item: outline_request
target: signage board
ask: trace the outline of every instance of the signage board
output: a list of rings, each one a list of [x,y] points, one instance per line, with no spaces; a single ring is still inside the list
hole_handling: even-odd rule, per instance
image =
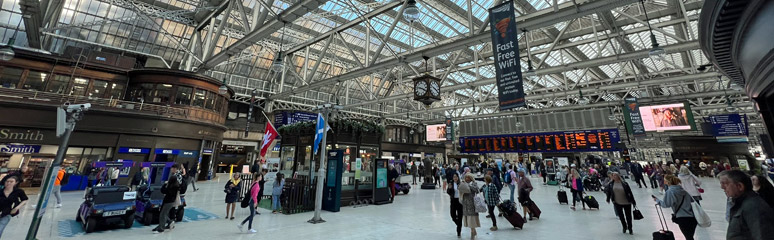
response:
[[[600,130],[584,130],[560,132],[534,133],[502,135],[461,137],[459,143],[463,152],[468,153],[496,153],[519,152],[580,152],[603,151],[617,151],[616,145],[620,140],[620,136],[617,129],[602,129]]]
[[[747,136],[749,132],[747,125],[747,116],[735,113],[734,114],[714,115],[707,117],[712,126],[712,130],[713,136]]]
[[[509,1],[489,9],[491,36],[494,53],[494,61],[496,76],[496,84],[498,90],[499,108],[502,111],[524,106],[525,104],[518,41],[518,30],[516,25],[513,2]]]
[[[0,144],[0,153],[39,153],[42,146],[38,145],[26,145],[4,144]]]
[[[150,148],[138,148],[124,147],[120,147],[118,151],[120,153],[125,153],[142,154],[146,154],[150,153]]]
[[[642,136],[646,135],[646,131],[643,123],[642,116],[639,109],[639,105],[636,98],[631,97],[629,98],[625,98],[624,115],[626,123],[626,127],[629,132],[636,136]]]

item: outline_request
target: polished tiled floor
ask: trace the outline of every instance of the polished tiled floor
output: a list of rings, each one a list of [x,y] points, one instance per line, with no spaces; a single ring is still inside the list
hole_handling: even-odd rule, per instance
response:
[[[256,227],[258,234],[241,234],[236,226],[238,221],[222,219],[225,213],[224,195],[222,191],[223,181],[209,181],[196,184],[202,189],[194,193],[190,191],[187,198],[189,207],[197,209],[185,215],[189,221],[177,224],[176,230],[155,235],[151,233],[151,227],[145,227],[138,224],[132,229],[119,229],[83,234],[74,219],[83,192],[64,192],[64,208],[52,209],[45,215],[38,235],[38,239],[184,239],[189,240],[218,238],[233,239],[426,239],[457,239],[454,230],[454,225],[449,216],[449,197],[440,190],[420,190],[417,186],[407,195],[398,195],[395,203],[380,206],[346,207],[337,213],[322,211],[322,218],[328,222],[321,224],[312,224],[305,222],[312,217],[313,213],[289,215],[273,215],[262,209],[263,215],[257,216]],[[651,233],[661,228],[650,195],[655,193],[650,189],[634,188],[635,196],[646,219],[634,222],[635,235],[621,234],[619,223],[613,212],[612,206],[604,203],[604,195],[600,192],[591,192],[601,203],[601,210],[570,210],[567,205],[559,205],[556,199],[557,187],[540,185],[538,178],[532,178],[535,188],[532,197],[544,212],[541,219],[527,223],[523,230],[513,230],[504,218],[497,218],[500,231],[490,232],[491,220],[481,215],[482,228],[478,229],[478,239],[571,239],[575,240],[592,239],[652,239]],[[716,179],[704,178],[706,192],[702,204],[713,221],[711,228],[698,228],[695,238],[701,240],[724,239],[727,224],[724,219],[725,197]],[[3,234],[2,239],[23,239],[28,229],[34,209],[28,207],[19,217],[13,218]],[[676,225],[669,222],[669,228],[675,232],[678,239],[684,239]],[[237,217],[244,218],[247,214],[247,210],[237,208]],[[463,238],[469,238],[469,230],[463,228]],[[508,192],[506,187],[501,197],[506,200]],[[672,210],[666,209],[668,217]]]

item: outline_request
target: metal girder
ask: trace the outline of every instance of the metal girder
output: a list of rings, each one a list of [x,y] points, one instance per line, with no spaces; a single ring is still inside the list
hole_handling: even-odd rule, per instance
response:
[[[619,106],[623,104],[623,100],[618,100],[614,101],[608,101],[596,103],[592,103],[587,105],[572,105],[560,107],[531,109],[514,111],[499,112],[488,114],[474,115],[457,118],[455,120],[477,119],[495,117],[512,116],[551,112],[560,112],[576,110],[583,110],[597,108],[607,108]],[[638,102],[642,103],[668,101],[676,101],[700,97],[713,96],[722,96],[733,92],[719,91],[715,91],[711,92],[707,92],[683,95],[660,96],[656,97],[646,97],[638,98]],[[428,119],[422,122],[430,122],[444,120],[441,118],[436,119]],[[735,91],[734,94],[744,94],[740,91]],[[405,115],[406,112],[394,115]],[[703,109],[707,106],[703,106],[698,109]]]
[[[614,38],[625,52],[631,52],[635,51],[634,46],[629,42],[621,39],[627,37],[626,32],[622,30],[620,26],[615,25],[615,19],[610,11],[605,11],[603,12],[598,12],[597,15],[600,18],[601,22],[605,28],[611,30],[612,33],[620,33],[618,32],[624,33],[618,37]],[[635,65],[640,73],[647,73],[649,72],[647,68],[643,63],[639,61],[635,61]],[[658,26],[655,27],[658,28]],[[631,31],[628,32],[631,33]]]
[[[575,69],[581,69],[593,66],[603,65],[640,59],[648,57],[648,49],[640,51],[618,55],[593,59],[587,61],[540,69],[535,71],[539,75],[543,75],[571,71]],[[453,85],[451,86],[445,86],[440,90],[443,92],[451,92],[462,89],[493,84],[497,81],[492,77],[491,79],[483,79],[478,81]],[[410,92],[409,94],[392,96],[374,101],[365,101],[344,106],[345,108],[366,105],[406,98],[411,96]],[[692,42],[663,46],[663,48],[670,52],[681,50],[695,49],[699,48],[698,42]]]
[[[155,5],[149,4],[145,2],[137,0],[101,0],[107,3],[127,9],[132,9],[133,5],[137,5],[138,8],[144,13],[149,16],[161,18],[181,23],[190,26],[196,26],[196,21],[187,14],[170,14],[170,10],[173,8],[166,8]],[[182,9],[176,8],[175,10],[184,10]]]
[[[198,72],[202,73],[215,66],[221,62],[225,61],[233,55],[237,54],[248,47],[254,44],[254,42],[258,41],[266,37],[282,28],[286,22],[292,22],[301,17],[308,12],[327,2],[329,0],[302,0],[291,6],[279,14],[276,19],[270,20],[263,25],[244,35],[244,37],[238,40],[230,46],[226,47],[217,54],[209,58],[205,59],[203,63],[198,68]]]
[[[664,84],[703,78],[712,78],[717,77],[720,73],[713,72],[708,73],[662,78],[658,78],[642,81],[597,86],[593,88],[586,88],[587,94],[600,93],[605,91],[620,90],[630,88],[656,86]],[[529,95],[525,96],[525,100],[535,100],[555,98],[564,98],[570,96],[575,96],[578,92],[575,90],[569,90],[567,91],[553,92]],[[459,105],[451,106],[437,107],[430,110],[431,112],[448,110],[456,108],[469,107],[474,104],[457,104]],[[480,102],[475,105],[482,106],[497,106],[499,103],[497,99],[492,101]],[[394,116],[407,113],[402,111],[401,113],[389,114],[386,116]]]
[[[20,0],[19,3],[23,21],[25,26],[25,32],[27,36],[27,40],[30,47],[32,48],[41,49],[41,35],[38,29],[42,26],[43,18],[44,13],[41,12],[41,7],[39,1],[35,0]]]
[[[402,5],[405,0],[400,0],[387,3],[376,9],[366,14],[362,17],[356,18],[353,20],[339,26],[312,39],[306,41],[291,48],[286,51],[286,54],[291,54],[299,51],[304,48],[312,45],[332,35],[340,32],[350,28],[363,22],[364,18],[366,19],[370,19],[379,15],[385,12],[389,11],[398,6]]]
[[[76,42],[97,46],[107,48],[114,49],[140,55],[147,56],[159,59],[170,69],[170,64],[162,57],[157,55],[126,49],[110,45],[93,42],[79,39],[66,36],[63,36],[47,32],[40,32],[44,35],[47,35],[56,38],[64,39]]]
[[[335,81],[338,82],[344,81],[375,72],[380,69],[391,68],[408,62],[419,61],[425,56],[432,57],[474,45],[489,42],[491,34],[488,30],[479,34],[467,37],[462,37],[449,39],[417,49],[410,53],[400,54],[397,59],[386,60],[365,68],[356,69],[349,72],[288,91],[278,93],[269,97],[272,99],[277,99],[323,86]],[[518,18],[521,26],[527,28],[534,29],[551,25],[560,22],[588,15],[602,9],[607,9],[607,10],[637,2],[637,0],[601,0],[580,5],[573,7],[571,3],[566,3],[558,12],[548,11],[541,11]]]

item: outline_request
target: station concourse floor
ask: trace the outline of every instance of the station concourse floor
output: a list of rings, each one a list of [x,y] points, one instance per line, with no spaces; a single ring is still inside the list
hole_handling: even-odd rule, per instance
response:
[[[339,213],[323,211],[321,215],[326,222],[319,224],[306,223],[313,216],[313,212],[290,215],[272,214],[267,209],[260,209],[261,215],[257,215],[253,226],[258,232],[254,234],[241,233],[235,226],[248,215],[248,210],[237,207],[237,220],[224,220],[225,210],[223,187],[227,177],[221,177],[216,180],[196,183],[200,190],[195,193],[190,188],[186,197],[188,204],[185,221],[177,224],[175,229],[161,234],[152,234],[151,229],[156,226],[143,226],[136,221],[132,229],[114,229],[85,234],[74,219],[83,196],[83,191],[62,192],[64,207],[54,209],[55,199],[51,197],[49,209],[45,215],[38,234],[38,239],[108,239],[112,240],[127,239],[176,239],[191,240],[220,238],[229,240],[250,239],[417,239],[425,240],[444,239],[456,239],[455,226],[449,216],[449,196],[441,189],[429,190],[419,189],[419,185],[413,186],[408,195],[399,194],[393,204],[358,207],[342,207]],[[479,239],[571,239],[575,240],[610,239],[652,239],[651,233],[661,228],[650,194],[663,197],[651,189],[639,188],[629,179],[637,201],[645,219],[634,222],[634,235],[622,234],[620,222],[614,214],[612,205],[606,204],[603,192],[590,192],[600,203],[600,210],[582,210],[579,202],[577,211],[573,211],[566,205],[560,205],[556,199],[557,186],[542,185],[542,178],[530,178],[535,188],[531,196],[542,210],[542,218],[526,223],[523,230],[513,229],[505,218],[497,217],[499,231],[490,232],[491,220],[480,214],[481,228],[477,228]],[[703,197],[702,205],[713,221],[710,228],[697,228],[696,240],[716,240],[725,239],[727,223],[724,218],[726,198],[716,179],[702,178],[706,192]],[[25,239],[35,208],[27,207],[18,217],[12,218],[1,239]],[[684,239],[676,224],[669,222],[668,228],[675,233],[677,239]],[[501,199],[509,199],[509,188],[503,188]],[[462,239],[470,239],[469,229],[463,227]],[[664,209],[668,222],[671,209]],[[30,196],[30,206],[38,196]]]

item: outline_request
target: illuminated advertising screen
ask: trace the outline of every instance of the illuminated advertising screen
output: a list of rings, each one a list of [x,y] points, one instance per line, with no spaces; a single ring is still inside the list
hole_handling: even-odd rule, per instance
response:
[[[646,131],[660,131],[683,130],[688,130],[695,129],[692,113],[685,103],[674,103],[676,104],[671,104],[648,106],[641,106],[639,109],[642,119],[643,125]]]
[[[519,152],[580,152],[603,151],[615,151],[619,150],[615,146],[620,140],[620,136],[617,129],[603,129],[601,130],[586,130],[559,132],[519,134],[488,136],[478,136],[464,137],[460,138],[460,145],[463,153],[496,153]]]
[[[427,125],[426,128],[426,140],[429,141],[445,141],[447,140],[446,135],[446,124],[437,124],[435,125]]]

